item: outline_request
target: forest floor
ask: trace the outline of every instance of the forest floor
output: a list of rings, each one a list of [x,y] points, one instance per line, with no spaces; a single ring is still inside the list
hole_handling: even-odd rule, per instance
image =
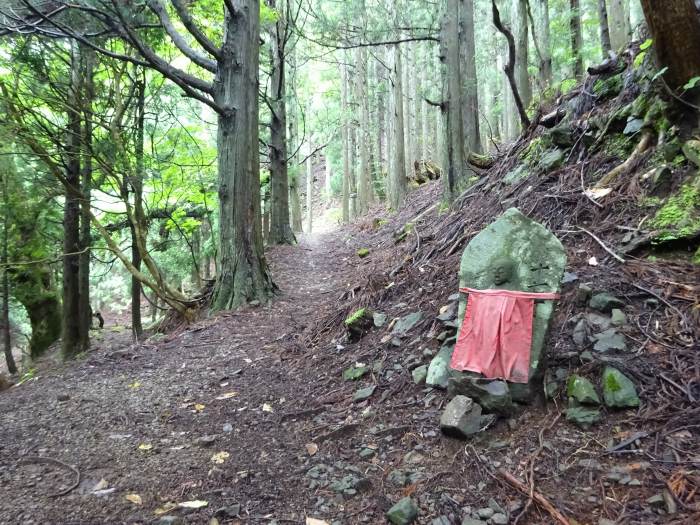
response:
[[[677,508],[672,516],[657,507],[665,502],[652,500],[673,482],[675,494],[691,493],[695,461],[685,461],[697,443],[684,422],[665,427],[632,411],[611,414],[599,425],[584,431],[564,421],[557,403],[523,407],[468,442],[443,437],[438,419],[447,400],[444,392],[413,383],[411,369],[437,352],[435,315],[455,288],[458,252],[445,259],[443,268],[412,270],[424,280],[385,282],[377,277],[378,267],[387,270],[402,261],[390,232],[436,199],[439,182],[413,193],[407,208],[377,233],[369,222],[303,236],[297,246],[270,248],[268,258],[281,293],[270,305],[221,314],[172,333],[132,345],[128,328],[109,325],[95,337],[94,349],[78,361],[58,367],[39,366],[33,379],[0,394],[0,524],[275,523],[385,523],[385,511],[404,496],[412,496],[419,506],[418,523],[451,524],[479,513],[486,523],[499,523],[498,514],[513,523],[529,498],[506,484],[498,472],[504,469],[522,478],[529,471],[534,488],[565,514],[571,524],[650,523],[697,523],[690,506]],[[391,320],[421,310],[423,320],[401,341],[391,341],[386,330],[374,330],[358,343],[348,344],[341,336],[348,309],[366,293],[383,294],[380,304]],[[682,452],[663,464],[626,447],[609,454],[605,449],[638,433],[645,445],[666,444]],[[554,523],[544,507],[534,502],[519,523]],[[358,381],[343,381],[343,371],[356,362],[372,363],[372,371]],[[562,318],[553,329],[552,349],[562,353],[563,330],[570,311],[563,300]],[[373,385],[377,388],[368,400],[354,402],[356,389]],[[371,257],[360,260],[355,250],[367,246],[373,248]],[[606,280],[618,283],[620,275],[609,275]]]

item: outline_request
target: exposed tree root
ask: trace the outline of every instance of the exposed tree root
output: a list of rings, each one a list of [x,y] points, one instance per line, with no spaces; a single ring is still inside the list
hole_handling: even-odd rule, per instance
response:
[[[642,133],[642,137],[635,149],[626,161],[619,165],[604,176],[596,183],[595,188],[601,188],[609,186],[617,177],[626,172],[637,162],[642,154],[651,146],[654,135],[651,130],[645,129]]]

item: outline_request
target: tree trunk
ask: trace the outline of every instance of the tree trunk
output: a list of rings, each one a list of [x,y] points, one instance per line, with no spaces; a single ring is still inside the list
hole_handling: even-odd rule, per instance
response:
[[[258,89],[260,0],[231,0],[236,10],[232,13],[226,8],[223,41],[214,86],[214,101],[225,110],[218,115],[218,133],[217,137],[220,216],[219,240],[220,252],[219,273],[213,296],[212,306],[214,311],[234,308],[253,300],[267,301],[276,289],[271,277],[264,255],[261,228],[260,192],[258,146]]]
[[[288,162],[289,198],[290,216],[292,231],[296,233],[302,232],[302,219],[301,206],[298,188],[299,181],[298,142],[298,123],[297,110],[298,102],[295,98],[289,106],[288,123],[288,144],[292,154]],[[296,77],[296,48],[293,48],[290,53],[288,59],[290,74],[287,78],[289,83],[288,90],[289,93],[296,93],[295,79]]]
[[[414,162],[415,158],[414,143],[412,131],[412,109],[411,98],[413,77],[411,73],[411,60],[406,60],[402,57],[402,68],[403,74],[402,91],[405,149],[405,170],[406,176],[410,178],[414,171]]]
[[[366,213],[368,209],[370,198],[370,177],[368,144],[369,108],[368,109],[369,100],[367,92],[367,56],[365,47],[358,47],[356,51],[357,74],[356,81],[356,98],[359,108],[359,123],[357,137],[359,149],[358,190],[358,195],[356,200],[357,206],[356,215],[362,215]]]
[[[479,114],[478,85],[476,67],[476,56],[474,32],[474,0],[460,0],[460,17],[459,42],[461,63],[462,87],[462,97],[463,129],[466,150],[477,153],[481,153],[481,145],[479,127]],[[527,39],[527,19],[525,19],[525,36]]]
[[[80,261],[80,198],[76,192],[66,189],[63,218],[64,231],[62,288],[63,292],[62,331],[62,351],[64,359],[69,359],[82,351],[88,344],[81,339],[80,302],[80,281],[79,277]],[[77,42],[71,42],[71,74],[68,98],[68,124],[66,142],[66,167],[65,180],[74,189],[80,188],[81,177],[80,162],[81,127],[80,102],[81,78],[80,57]]]
[[[576,78],[580,78],[583,74],[583,65],[582,54],[583,40],[581,22],[580,0],[570,0],[570,33],[572,54],[574,58],[574,63],[573,76]]]
[[[349,114],[348,103],[348,77],[346,65],[339,65],[341,78],[341,120],[340,127],[343,170],[342,179],[342,219],[343,223],[348,223],[350,219],[350,172],[349,131],[348,112]]]
[[[516,4],[514,14],[512,18],[516,29],[515,35],[516,43],[516,61],[515,72],[519,94],[525,109],[528,108],[532,99],[532,89],[528,70],[529,56],[527,10],[526,0],[515,0]]]
[[[272,64],[270,95],[269,94],[271,111],[269,152],[270,158],[270,218],[268,244],[294,244],[296,240],[290,225],[289,194],[289,181],[288,176],[286,128],[287,124],[286,101],[285,47],[287,39],[287,27],[283,9],[279,9],[277,22],[274,26],[270,40]],[[268,0],[270,7],[275,8],[276,0]]]
[[[4,355],[9,374],[16,374],[18,370],[12,353],[11,332],[9,313],[10,290],[9,281],[8,257],[9,245],[9,215],[10,211],[9,202],[9,170],[2,172],[3,192],[3,225],[2,256],[1,260],[2,268],[2,309],[0,321],[2,325],[2,332]],[[5,162],[14,162],[13,158],[8,158]]]
[[[376,139],[376,148],[377,152],[376,159],[376,180],[382,182],[385,171],[385,164],[384,160],[386,151],[383,146],[383,142],[385,131],[386,95],[385,91],[386,87],[384,80],[383,70],[384,66],[378,59],[375,63],[376,89],[376,128],[377,132]]]
[[[307,220],[306,231],[309,235],[312,233],[313,219],[313,191],[314,187],[313,166],[312,144],[309,141],[309,154],[306,161],[306,204]]]
[[[609,0],[609,20],[610,42],[613,51],[618,52],[627,45],[631,37],[630,11],[629,0]],[[647,3],[653,4],[658,11],[654,12],[658,15],[674,9],[674,4],[693,4],[692,0],[679,2],[675,0],[667,1],[652,1]],[[693,13],[693,17],[697,17],[697,13]],[[677,34],[682,35],[679,31]]]
[[[608,57],[611,50],[611,43],[607,9],[606,4],[606,0],[598,0],[598,10],[600,30],[600,36],[602,53],[604,60]]]
[[[464,148],[465,144],[463,127],[462,94],[462,77],[459,41],[459,16],[460,0],[447,0],[443,14],[441,33],[441,54],[443,87],[442,120],[443,127],[442,132],[444,146],[442,163],[443,171],[444,196],[447,201],[452,201],[462,185],[465,165]]]
[[[83,77],[85,82],[84,89],[83,114],[84,123],[82,138],[82,160],[81,189],[83,197],[81,204],[80,245],[81,251],[79,264],[80,310],[80,339],[85,346],[80,351],[87,351],[89,343],[89,330],[91,326],[92,314],[90,289],[91,227],[90,211],[93,168],[93,153],[92,149],[93,135],[93,110],[92,105],[95,97],[94,88],[95,53],[85,45],[79,45],[82,61]]]
[[[700,22],[692,0],[642,0],[641,4],[653,39],[653,45],[658,59],[659,67],[669,67],[664,77],[671,89],[679,89],[692,78],[700,76]]]
[[[394,112],[393,127],[394,133],[392,146],[394,154],[392,165],[391,183],[390,186],[391,192],[389,202],[392,209],[397,210],[402,204],[407,191],[406,155],[405,148],[403,102],[402,63],[401,52],[398,45],[392,45],[393,71],[393,106]]]
[[[131,182],[134,198],[134,210],[142,210],[143,190],[143,183],[145,175],[144,150],[144,140],[146,79],[143,71],[138,71],[139,77],[137,88],[136,116],[135,161],[135,172]],[[139,341],[143,333],[141,310],[142,285],[139,279],[132,275],[131,286],[131,311],[132,333],[135,340]],[[142,259],[138,246],[136,229],[132,222],[131,226],[132,240],[132,251],[131,256],[133,266],[140,271]],[[140,227],[145,230],[147,226],[141,212],[136,212],[134,219],[142,223]]]
[[[551,32],[550,25],[549,0],[540,0],[541,8],[542,34],[541,46],[542,56],[542,62],[540,65],[541,70],[540,72],[543,84],[543,86],[549,86],[552,82],[552,68],[551,45]]]

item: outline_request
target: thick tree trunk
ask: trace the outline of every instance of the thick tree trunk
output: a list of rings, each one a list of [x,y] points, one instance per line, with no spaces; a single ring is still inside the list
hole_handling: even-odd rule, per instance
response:
[[[669,67],[664,78],[673,90],[680,88],[692,78],[700,76],[700,24],[693,0],[642,0],[641,4],[653,39],[653,45],[658,59],[659,67]]]
[[[88,345],[81,337],[80,306],[80,281],[79,277],[80,261],[80,198],[76,192],[66,189],[63,218],[64,231],[62,288],[63,292],[62,331],[62,351],[64,359],[68,359],[78,354]],[[80,166],[81,125],[80,104],[81,77],[80,58],[77,43],[73,42],[71,50],[71,75],[69,91],[68,124],[66,142],[66,167],[65,180],[74,189],[80,188],[81,171]]]
[[[340,122],[343,173],[342,176],[342,219],[344,223],[348,223],[350,219],[350,166],[349,137],[348,78],[347,69],[347,65],[340,65],[341,85],[341,124]]]
[[[470,152],[481,153],[481,145],[479,127],[479,110],[478,85],[476,67],[476,55],[474,31],[474,0],[460,0],[460,17],[459,42],[461,61],[463,130],[465,141],[465,148]],[[525,18],[525,36],[527,39],[527,23]]]
[[[284,14],[280,12],[270,38],[272,65],[271,84],[269,97],[271,110],[270,131],[270,216],[268,244],[294,244],[296,240],[290,224],[288,166],[287,161],[288,152],[286,136],[287,117],[286,112],[286,94],[285,49],[287,34],[287,29]],[[276,1],[270,0],[269,5],[274,9]]]
[[[220,52],[219,66],[214,84],[214,99],[223,110],[218,117],[218,134],[217,138],[218,160],[220,225],[219,232],[220,259],[218,279],[214,291],[212,306],[214,311],[234,308],[251,301],[267,301],[275,290],[264,255],[261,228],[260,191],[258,148],[258,103],[259,31],[260,0],[231,0],[235,10],[232,14],[226,9],[224,25],[224,42]]]
[[[540,73],[543,85],[544,86],[549,86],[552,82],[552,68],[551,45],[551,32],[550,25],[549,0],[540,0],[541,8],[542,38],[541,42],[542,60],[540,67]]]
[[[393,127],[394,133],[392,146],[394,154],[392,165],[391,183],[390,186],[391,191],[389,202],[392,209],[397,210],[403,203],[407,190],[405,139],[404,135],[405,129],[404,124],[403,77],[401,52],[397,44],[392,46],[393,82],[393,106],[394,112]]]
[[[582,55],[583,39],[581,23],[581,17],[580,0],[570,0],[570,32],[572,57],[574,57],[573,70],[573,75],[576,79],[583,75],[583,62]]]
[[[443,87],[442,120],[443,127],[442,132],[444,146],[442,163],[443,171],[444,196],[447,201],[452,201],[462,186],[465,178],[465,162],[464,149],[465,145],[463,124],[462,97],[462,75],[460,55],[459,28],[459,16],[460,0],[447,0],[443,14],[441,33],[441,54]]]
[[[611,50],[611,43],[607,9],[606,4],[606,0],[598,0],[598,11],[600,31],[600,37],[602,54],[604,59],[608,57]]]
[[[2,265],[2,311],[0,315],[0,322],[2,326],[2,334],[4,355],[9,374],[16,374],[18,370],[12,353],[11,334],[9,311],[10,292],[8,262],[9,242],[9,225],[10,219],[9,214],[10,210],[9,203],[9,170],[2,173],[3,193],[3,227],[2,254],[0,262]],[[14,162],[12,158],[8,158],[7,162]]]
[[[610,42],[613,51],[618,52],[627,45],[631,37],[630,10],[629,0],[609,0],[609,20]],[[673,4],[685,3],[692,4],[692,0],[685,2],[677,2],[674,0],[667,1],[653,1],[648,3],[656,5],[656,14],[661,14],[665,11],[674,9]]]

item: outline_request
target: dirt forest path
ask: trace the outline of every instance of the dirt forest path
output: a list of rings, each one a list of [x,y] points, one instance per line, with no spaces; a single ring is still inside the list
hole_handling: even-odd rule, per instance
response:
[[[308,351],[300,337],[305,327],[345,289],[352,266],[345,258],[350,251],[334,232],[302,237],[298,246],[271,248],[269,258],[281,294],[271,305],[223,314],[166,337],[132,346],[123,332],[123,347],[100,348],[81,360],[61,369],[37,373],[37,378],[0,395],[1,432],[0,447],[0,524],[68,523],[72,524],[177,522],[207,523],[215,513],[220,523],[238,522],[263,523],[303,522],[314,507],[313,495],[301,481],[310,455],[304,445],[314,437],[299,427],[309,422],[297,415],[313,404],[308,387],[317,379],[312,363],[302,364]],[[170,506],[196,500],[209,503],[197,511]]]

